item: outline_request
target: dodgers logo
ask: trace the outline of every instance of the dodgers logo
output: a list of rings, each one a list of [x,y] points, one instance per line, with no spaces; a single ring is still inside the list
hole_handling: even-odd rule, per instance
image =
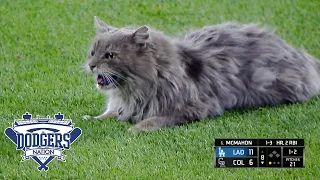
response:
[[[64,119],[64,115],[60,113],[56,114],[54,119],[49,116],[46,118],[42,118],[38,117],[32,120],[32,115],[27,112],[26,114],[22,115],[22,119],[14,121],[13,125],[5,130],[6,136],[17,146],[16,150],[23,150],[25,155],[22,155],[22,161],[29,160],[30,157],[34,160],[40,165],[38,168],[39,171],[43,170],[47,171],[49,169],[47,165],[55,158],[57,157],[58,160],[65,162],[65,158],[62,152],[70,149],[70,145],[80,136],[82,132],[80,128],[74,128],[74,124],[73,124],[71,119]]]

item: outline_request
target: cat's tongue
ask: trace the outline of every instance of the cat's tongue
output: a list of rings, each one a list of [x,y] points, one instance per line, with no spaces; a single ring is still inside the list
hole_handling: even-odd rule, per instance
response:
[[[96,81],[97,79],[97,82],[100,86],[109,85],[110,82],[101,75],[98,75]]]

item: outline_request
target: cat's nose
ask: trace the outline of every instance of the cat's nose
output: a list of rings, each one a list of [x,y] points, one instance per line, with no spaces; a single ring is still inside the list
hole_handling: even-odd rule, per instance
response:
[[[93,70],[96,66],[97,65],[89,64],[89,66],[91,70],[92,72]]]

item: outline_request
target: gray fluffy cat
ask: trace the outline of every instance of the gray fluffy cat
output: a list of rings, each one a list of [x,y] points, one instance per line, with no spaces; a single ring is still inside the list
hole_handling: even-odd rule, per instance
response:
[[[116,117],[121,121],[130,121],[136,124],[128,130],[135,132],[151,131],[164,127],[178,125],[199,120],[206,117],[221,115],[225,109],[247,107],[253,107],[305,101],[314,96],[320,95],[320,63],[313,57],[304,51],[291,46],[268,30],[260,28],[254,24],[240,25],[242,24],[228,23],[206,27],[188,34],[182,39],[173,39],[160,32],[152,30],[145,26],[138,28],[116,28],[109,26],[95,16],[96,35],[88,53],[87,68],[97,76],[97,86],[101,91],[106,93],[108,98],[107,109],[104,113],[98,116],[84,116],[85,119],[105,119],[109,117]]]

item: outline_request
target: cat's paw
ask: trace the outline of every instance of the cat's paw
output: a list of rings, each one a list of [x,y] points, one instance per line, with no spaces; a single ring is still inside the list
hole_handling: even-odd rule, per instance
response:
[[[98,119],[96,117],[88,115],[86,115],[82,117],[84,120],[93,120]]]
[[[128,131],[133,133],[146,132],[151,132],[161,128],[162,123],[161,123],[163,119],[158,117],[153,117],[146,119],[136,124],[130,128],[129,127]]]
[[[133,126],[129,128],[128,131],[128,132],[135,133],[143,132],[143,130],[142,129],[135,126]]]
[[[151,132],[155,130],[155,129],[157,129],[152,126],[148,125],[144,123],[139,123],[129,128],[128,131],[132,133],[148,132]]]
[[[128,131],[129,132],[136,134],[137,133],[142,133],[145,132],[143,133],[152,132],[155,130],[152,128],[150,128],[138,126],[133,126],[129,128]]]

